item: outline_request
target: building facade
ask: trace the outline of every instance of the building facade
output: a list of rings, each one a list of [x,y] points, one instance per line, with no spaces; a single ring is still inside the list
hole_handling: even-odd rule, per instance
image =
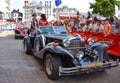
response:
[[[59,19],[63,20],[64,19],[75,19],[77,16],[77,12],[78,12],[76,8],[69,8],[68,6],[64,6],[60,8],[54,8],[53,11],[54,17],[58,20]]]
[[[48,18],[48,17],[53,15],[54,1],[55,0],[42,0],[36,1],[38,0],[34,1],[36,0],[24,0],[24,8],[23,6],[24,10],[24,16],[23,14],[24,18],[24,21],[28,21],[28,20],[32,19],[32,14],[35,13],[39,16],[37,18],[39,19],[41,14],[43,13],[46,14],[47,18]]]
[[[28,21],[29,21],[31,17],[31,11],[32,13],[30,5],[31,7],[32,4],[32,0],[24,0],[24,4],[23,9],[24,7],[23,18],[23,22]]]
[[[10,0],[0,0],[0,11],[3,12],[3,18],[5,19],[9,19],[10,17]]]
[[[15,21],[16,22],[22,22],[23,18],[23,13],[20,12],[19,9],[17,10],[14,9],[11,13],[11,19]]]
[[[38,1],[28,0],[24,0],[24,8],[23,6],[24,10],[24,16],[23,14],[24,18],[24,21],[28,21],[32,19],[32,14],[35,13],[39,16],[42,15],[40,14],[44,12],[44,6],[42,1]],[[38,18],[39,18],[39,17],[38,16]]]
[[[43,12],[44,14],[44,6],[42,1],[38,1],[38,2],[33,1],[32,4],[32,13],[36,13],[38,15],[37,17],[38,19]]]
[[[46,16],[47,14],[47,17],[54,15],[53,14],[54,2],[53,1],[55,0],[45,0],[44,5],[45,9],[44,7],[45,11],[44,9]]]
[[[77,9],[75,8],[70,8],[66,6],[61,7],[63,8],[57,7],[55,5],[55,1],[53,0],[38,0],[40,1],[36,0],[24,0],[24,8],[23,6],[24,10],[24,16],[23,14],[24,18],[24,21],[30,21],[28,20],[32,19],[32,14],[35,13],[37,14],[37,18],[39,19],[41,14],[43,13],[46,14],[47,19],[53,20],[51,19],[57,19],[57,20],[65,17],[69,18],[73,18],[77,16],[76,15]]]

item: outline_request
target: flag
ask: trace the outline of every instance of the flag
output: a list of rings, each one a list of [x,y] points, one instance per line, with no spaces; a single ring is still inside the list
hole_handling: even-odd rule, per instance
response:
[[[55,5],[58,6],[63,2],[60,0],[55,0]]]

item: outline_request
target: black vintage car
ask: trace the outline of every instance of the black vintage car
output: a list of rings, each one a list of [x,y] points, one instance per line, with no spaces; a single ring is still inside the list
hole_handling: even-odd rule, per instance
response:
[[[88,73],[96,71],[104,71],[107,69],[111,69],[109,68],[118,66],[118,61],[111,62],[108,58],[104,57],[103,58],[104,61],[101,63],[99,60],[98,61],[100,52],[99,53],[97,49],[96,51],[96,47],[101,46],[103,46],[103,47],[99,49],[104,55],[105,57],[106,53],[105,53],[108,48],[108,47],[106,44],[104,47],[103,44],[99,42],[95,43],[92,41],[95,41],[91,38],[88,39],[88,46],[85,45],[85,41],[84,40],[80,35],[76,34],[77,35],[72,35],[68,34],[64,26],[42,26],[38,28],[40,29],[34,31],[29,34],[29,36],[25,36],[24,39],[23,44],[24,50],[26,54],[32,53],[36,56],[42,59],[44,64],[45,70],[46,73],[49,79],[55,80],[59,78],[60,76],[65,75],[71,75],[84,73]]]

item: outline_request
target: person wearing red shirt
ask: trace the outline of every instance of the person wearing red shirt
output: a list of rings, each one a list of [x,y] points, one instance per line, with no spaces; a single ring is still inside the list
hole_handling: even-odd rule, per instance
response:
[[[41,17],[38,23],[39,26],[43,26],[48,25],[48,22],[46,18],[45,14],[41,14]]]

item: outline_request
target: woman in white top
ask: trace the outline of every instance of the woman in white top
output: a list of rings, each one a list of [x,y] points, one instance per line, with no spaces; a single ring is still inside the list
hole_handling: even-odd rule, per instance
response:
[[[97,25],[98,33],[103,33],[104,31],[104,26],[99,19],[97,22]]]

